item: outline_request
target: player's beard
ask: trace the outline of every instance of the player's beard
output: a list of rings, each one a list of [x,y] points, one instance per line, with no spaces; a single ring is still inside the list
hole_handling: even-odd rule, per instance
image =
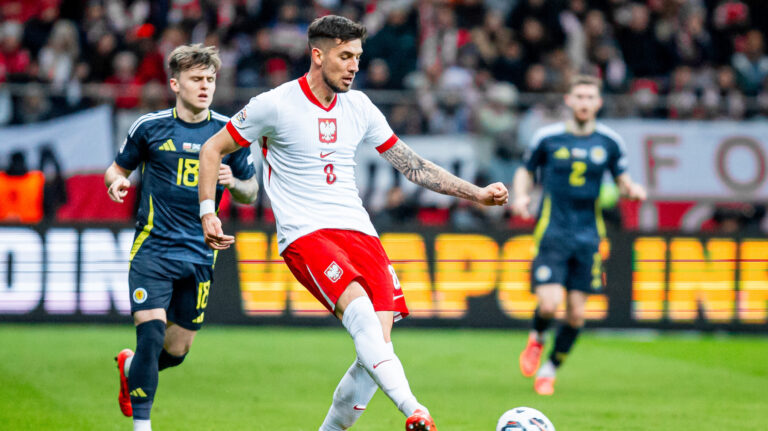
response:
[[[322,76],[322,77],[326,85],[330,88],[331,88],[334,93],[345,93],[350,90],[349,89],[349,88],[345,89],[341,88],[333,83],[326,75],[323,71]]]

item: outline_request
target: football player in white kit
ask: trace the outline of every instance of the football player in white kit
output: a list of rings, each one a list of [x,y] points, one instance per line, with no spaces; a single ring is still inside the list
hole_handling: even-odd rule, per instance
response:
[[[271,200],[276,219],[279,251],[295,277],[331,312],[337,316],[354,340],[357,356],[334,392],[333,402],[319,431],[344,430],[350,428],[362,413],[379,386],[406,417],[406,431],[437,430],[428,411],[412,394],[401,363],[394,351],[390,338],[393,322],[409,314],[399,282],[359,196],[354,177],[354,154],[358,145],[371,145],[411,181],[434,191],[488,205],[505,205],[509,194],[503,183],[495,183],[482,188],[458,178],[415,153],[393,133],[383,115],[361,91],[350,90],[357,70],[367,29],[363,26],[340,16],[325,16],[314,21],[307,30],[312,63],[306,75],[255,97],[220,131],[203,145],[200,155],[199,188],[200,214],[206,241],[212,249],[228,249],[235,237],[224,234],[214,208],[215,186],[222,156],[255,143],[261,146],[264,157],[264,187]]]

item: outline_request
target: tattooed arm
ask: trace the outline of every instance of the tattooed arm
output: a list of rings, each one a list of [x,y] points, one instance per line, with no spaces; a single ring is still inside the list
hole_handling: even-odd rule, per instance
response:
[[[409,180],[414,183],[436,192],[477,202],[487,205],[505,205],[508,199],[508,191],[502,183],[495,183],[482,188],[474,185],[451,174],[444,169],[418,155],[402,141],[398,140],[396,144],[381,155]]]

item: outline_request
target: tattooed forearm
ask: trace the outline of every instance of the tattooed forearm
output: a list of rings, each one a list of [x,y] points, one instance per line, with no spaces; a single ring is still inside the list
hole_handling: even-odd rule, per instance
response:
[[[451,174],[442,168],[416,154],[413,150],[400,140],[394,146],[381,155],[388,161],[409,180],[414,183],[436,192],[470,200],[476,201],[480,188]]]

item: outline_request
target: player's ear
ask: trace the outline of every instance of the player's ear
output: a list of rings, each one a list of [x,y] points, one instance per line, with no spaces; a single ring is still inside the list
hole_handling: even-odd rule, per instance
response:
[[[179,84],[177,79],[172,77],[169,81],[169,85],[171,89],[174,93],[178,93],[180,89],[179,88]]]
[[[311,62],[317,66],[321,66],[322,64],[323,57],[324,53],[322,49],[320,47],[316,46],[311,48]]]

